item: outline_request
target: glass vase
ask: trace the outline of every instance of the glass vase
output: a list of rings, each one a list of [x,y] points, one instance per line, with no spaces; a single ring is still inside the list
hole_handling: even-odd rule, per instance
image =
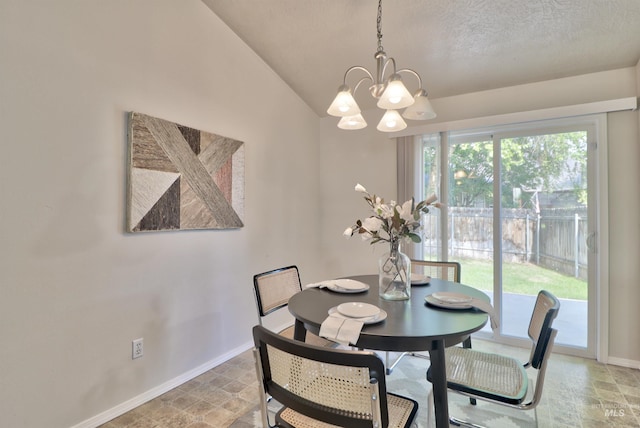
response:
[[[406,300],[410,299],[411,290],[410,271],[411,273],[410,258],[399,250],[399,240],[392,240],[390,244],[390,252],[383,254],[379,260],[379,296],[386,300]]]

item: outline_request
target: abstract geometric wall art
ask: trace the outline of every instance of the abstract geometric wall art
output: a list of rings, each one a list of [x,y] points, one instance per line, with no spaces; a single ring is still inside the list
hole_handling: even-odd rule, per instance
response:
[[[244,205],[244,142],[198,130],[132,111],[129,118],[130,173],[129,179],[127,227],[130,232],[197,229],[223,229],[243,227]]]

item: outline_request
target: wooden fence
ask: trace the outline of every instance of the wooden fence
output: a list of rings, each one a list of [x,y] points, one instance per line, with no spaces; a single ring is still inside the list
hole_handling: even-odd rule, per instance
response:
[[[538,216],[533,210],[517,209],[502,209],[502,257],[504,262],[529,262],[586,280],[587,276],[587,213],[585,207],[570,208],[543,209]],[[450,258],[493,259],[493,210],[489,208],[468,208],[454,207],[449,209],[449,230],[447,234]],[[435,237],[442,236],[439,232],[439,223],[436,216],[427,216],[425,236],[433,238],[424,240],[425,251],[430,254],[438,248],[438,241]]]

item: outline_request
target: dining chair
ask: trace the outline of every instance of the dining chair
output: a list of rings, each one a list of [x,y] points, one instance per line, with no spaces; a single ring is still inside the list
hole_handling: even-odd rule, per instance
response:
[[[461,266],[459,262],[449,261],[437,261],[415,260],[411,260],[412,271],[417,273],[426,275],[435,278],[456,282],[460,283],[461,273]],[[414,269],[417,265],[418,269]]]
[[[461,266],[459,262],[449,261],[435,261],[415,260],[411,259],[412,272],[431,277],[460,283],[461,273]],[[392,362],[390,358],[390,353],[386,351],[385,359],[386,373],[391,374],[393,370],[403,357],[408,355],[428,359],[430,358],[426,355],[410,352],[403,352]],[[463,347],[471,348],[471,339],[469,336],[463,343]]]
[[[263,320],[287,307],[290,297],[302,290],[299,272],[297,266],[294,265],[272,270],[254,275],[253,279],[255,295],[259,316],[258,320],[260,325],[263,325]],[[305,342],[320,346],[324,346],[329,347],[338,346],[336,343],[307,332]],[[289,338],[293,338],[294,332],[294,326],[292,325],[277,332]]]
[[[537,296],[528,329],[528,335],[532,343],[529,360],[524,364],[517,359],[504,355],[457,347],[445,348],[447,388],[457,393],[480,400],[522,410],[535,409],[541,399],[547,363],[552,349],[557,330],[552,328],[553,321],[557,316],[561,304],[554,295],[542,289]],[[450,422],[459,426],[483,428],[469,422],[451,417]],[[530,388],[527,368],[536,372],[534,389]],[[430,391],[428,402],[429,424],[431,422],[433,399]],[[427,370],[427,380],[431,382],[431,371]]]
[[[418,404],[415,400],[387,392],[383,361],[374,352],[324,348],[289,339],[258,325],[253,328],[254,347],[253,352],[260,389],[260,405],[263,427],[342,427],[365,428],[410,427],[416,415]],[[275,425],[271,425],[267,404],[270,396],[283,406],[275,414]]]

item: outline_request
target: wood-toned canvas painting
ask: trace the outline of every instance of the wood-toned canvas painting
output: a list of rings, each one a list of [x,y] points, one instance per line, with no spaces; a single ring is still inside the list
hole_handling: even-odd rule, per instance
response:
[[[130,232],[197,229],[222,229],[243,227],[244,203],[244,142],[202,131],[132,111],[129,118],[129,135],[130,158],[127,227]]]

